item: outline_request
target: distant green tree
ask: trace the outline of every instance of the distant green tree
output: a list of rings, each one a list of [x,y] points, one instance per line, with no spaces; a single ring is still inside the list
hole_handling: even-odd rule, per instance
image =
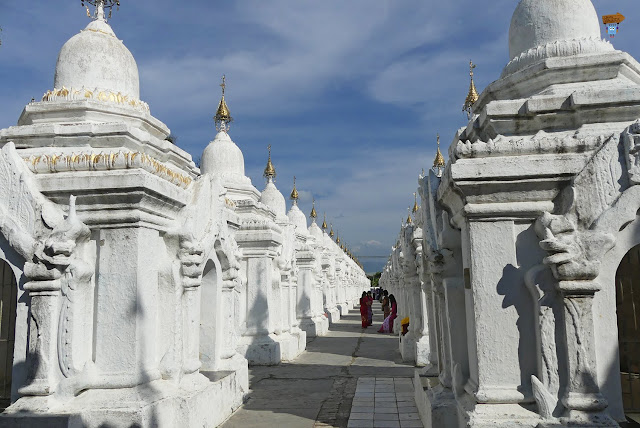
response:
[[[376,288],[379,286],[379,281],[382,273],[380,272],[376,272],[375,274],[371,275],[367,275],[367,276],[371,283],[371,287]]]

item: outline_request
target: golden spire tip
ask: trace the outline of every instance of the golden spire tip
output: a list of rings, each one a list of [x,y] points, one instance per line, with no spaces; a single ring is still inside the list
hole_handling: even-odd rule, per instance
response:
[[[294,205],[296,205],[299,198],[299,194],[296,187],[296,178],[294,175],[293,185],[293,189],[290,195],[290,199],[293,201]]]
[[[268,145],[268,160],[263,176],[269,180],[270,179],[275,179],[276,175],[276,172],[274,167],[271,161],[271,145]]]
[[[479,97],[473,78],[474,73],[473,69],[477,66],[470,60],[469,64],[470,70],[469,75],[470,73],[470,84],[469,91],[464,103],[463,110],[467,112],[468,118],[471,117],[473,105],[476,103]]]
[[[312,206],[312,210],[310,214],[310,216],[313,220],[315,223],[315,219],[317,218],[317,213],[315,209],[315,199],[313,199]]]
[[[222,75],[222,83],[219,85],[222,89],[222,95],[214,118],[216,125],[216,130],[225,132],[229,129],[229,125],[233,120],[225,100],[226,82],[226,75]]]
[[[436,156],[434,160],[433,167],[436,168],[444,168],[445,166],[445,160],[440,150],[440,138],[438,133],[437,135],[437,151]]]

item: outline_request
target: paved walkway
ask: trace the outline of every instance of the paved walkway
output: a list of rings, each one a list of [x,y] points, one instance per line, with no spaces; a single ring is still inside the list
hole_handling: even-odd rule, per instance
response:
[[[358,381],[355,395],[353,401],[350,418],[348,424],[348,428],[411,428],[423,428],[415,402],[413,381],[409,378],[386,378],[382,377],[372,378],[360,377]],[[374,407],[370,404],[374,402]]]
[[[400,426],[397,412],[405,401],[414,372],[414,367],[403,363],[398,349],[398,340],[396,336],[376,333],[382,322],[381,305],[374,303],[374,325],[363,331],[361,327],[359,312],[355,309],[331,327],[327,336],[310,339],[307,344],[307,350],[294,361],[276,366],[250,368],[250,392],[248,401],[223,424],[221,428],[248,428],[255,427],[284,428],[370,426],[389,428]],[[376,403],[381,410],[384,401],[395,405],[385,407],[397,409],[387,424],[379,416],[375,421],[365,414],[375,415],[381,411],[374,412]],[[351,415],[352,404],[359,411]],[[387,398],[388,400],[377,400],[374,405],[374,398]],[[401,426],[416,426],[407,422]],[[412,409],[407,409],[405,413],[413,413]],[[369,395],[373,384],[373,395]]]

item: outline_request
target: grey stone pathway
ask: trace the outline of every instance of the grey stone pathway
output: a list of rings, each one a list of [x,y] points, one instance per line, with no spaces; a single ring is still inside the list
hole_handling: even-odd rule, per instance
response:
[[[412,380],[407,378],[361,377],[358,381],[348,424],[348,428],[398,428],[423,427],[416,406],[414,396],[414,389]]]
[[[409,415],[414,412],[413,394],[410,385],[414,372],[414,366],[403,363],[398,348],[398,338],[392,335],[376,333],[382,322],[382,315],[379,303],[374,303],[374,326],[362,330],[358,310],[353,310],[338,322],[332,325],[327,336],[310,339],[307,344],[307,350],[294,361],[274,366],[257,366],[250,369],[250,393],[245,404],[223,424],[223,428],[298,428],[362,426],[383,427],[422,426],[402,424],[399,414]],[[352,412],[352,407],[357,410],[367,406],[366,401],[367,387],[373,391],[369,405],[370,411]],[[388,416],[381,416],[383,407],[389,409]],[[372,417],[370,421],[360,414],[371,413]],[[376,377],[381,386],[376,390]],[[379,398],[376,411],[376,398]]]

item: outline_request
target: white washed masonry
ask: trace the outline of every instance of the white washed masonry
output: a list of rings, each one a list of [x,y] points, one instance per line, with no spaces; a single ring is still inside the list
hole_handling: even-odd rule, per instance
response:
[[[228,120],[221,118],[221,129],[202,154],[202,169],[197,169],[190,155],[169,141],[169,128],[150,114],[148,106],[139,99],[138,69],[132,55],[98,12],[96,19],[63,46],[56,66],[54,88],[46,92],[42,101],[28,103],[15,126],[0,131],[0,263],[12,273],[7,281],[14,288],[15,343],[12,350],[13,366],[3,377],[11,379],[11,405],[0,417],[0,423],[41,426],[48,421],[63,420],[66,426],[216,426],[241,404],[248,389],[248,364],[274,364],[295,358],[305,349],[307,336],[326,334],[329,324],[350,308],[369,283],[362,269],[313,221],[311,228],[295,203],[287,216],[284,199],[270,179],[261,194],[244,174],[243,154],[228,134]]]
[[[639,411],[640,399],[628,396],[631,389],[640,391],[640,351],[630,352],[631,340],[640,336],[624,318],[631,285],[640,294],[640,63],[600,38],[599,19],[590,0],[521,0],[514,13],[509,34],[510,60],[499,79],[487,86],[474,105],[469,124],[457,132],[448,151],[448,164],[441,175],[431,171],[418,179],[422,205],[412,222],[404,224],[379,284],[397,296],[400,318],[410,316],[410,332],[399,341],[402,356],[418,364],[416,398],[425,427],[612,427],[625,420],[625,412]]]

